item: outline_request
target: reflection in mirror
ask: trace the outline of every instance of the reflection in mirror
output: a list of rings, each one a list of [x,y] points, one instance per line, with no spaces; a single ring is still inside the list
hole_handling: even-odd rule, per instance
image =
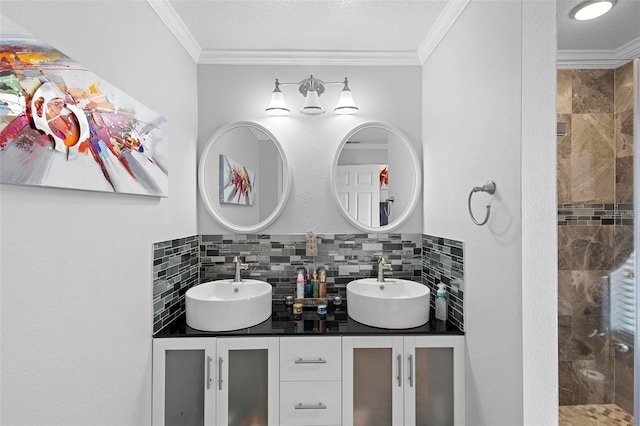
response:
[[[334,195],[345,217],[361,230],[376,232],[394,229],[406,220],[417,203],[420,186],[420,168],[417,156],[411,144],[401,131],[391,126],[380,123],[366,123],[355,128],[344,138],[337,152],[332,173]]]
[[[281,212],[289,195],[290,183],[290,174],[286,159],[280,145],[272,133],[259,124],[250,122],[238,122],[221,128],[213,134],[202,154],[199,167],[199,184],[201,197],[210,214],[223,226],[235,232],[255,232],[271,224]]]

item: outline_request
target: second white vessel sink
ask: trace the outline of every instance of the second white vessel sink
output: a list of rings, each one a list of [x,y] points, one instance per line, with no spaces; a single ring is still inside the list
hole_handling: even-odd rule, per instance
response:
[[[374,278],[366,278],[352,281],[347,286],[347,309],[349,317],[356,321],[370,326],[389,329],[402,329],[418,327],[428,322],[430,311],[430,290],[427,286],[417,282],[402,279],[386,278],[384,282],[379,282]]]
[[[204,283],[191,288],[185,293],[186,322],[189,327],[203,331],[228,331],[242,329],[256,325],[268,319],[272,313],[272,286],[267,282],[251,279],[245,279],[239,282],[228,279]]]

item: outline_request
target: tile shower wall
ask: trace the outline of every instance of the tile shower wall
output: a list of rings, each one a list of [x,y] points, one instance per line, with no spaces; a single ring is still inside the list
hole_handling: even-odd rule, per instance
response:
[[[558,70],[558,121],[567,122],[567,135],[558,138],[558,300],[560,405],[573,405],[595,403],[615,403],[632,413],[632,394],[628,393],[629,367],[611,348],[610,334],[598,335],[608,327],[608,287],[602,278],[624,261],[633,251],[633,200],[632,63],[615,70]]]
[[[356,278],[377,277],[377,260],[381,255],[392,265],[393,271],[385,271],[385,276],[409,279],[420,281],[422,269],[421,234],[393,234],[318,234],[318,256],[309,256],[306,249],[305,235],[200,235],[200,274],[202,282],[234,277],[233,257],[240,256],[249,266],[249,271],[242,271],[243,277],[250,277],[263,280],[272,284],[274,301],[295,293],[296,270],[301,267],[312,269],[325,266],[327,273],[327,292],[329,296],[338,294],[346,298],[346,284]]]
[[[463,302],[464,298],[464,254],[462,242],[428,235],[423,235],[422,241],[423,249],[422,266],[422,282],[429,286],[432,296],[436,295],[438,283],[444,283],[449,296],[448,313],[449,320],[464,332]],[[431,307],[435,310],[435,298],[431,297]]]
[[[198,283],[199,262],[198,257],[198,235],[153,244],[153,330],[154,334],[169,324],[184,312],[184,295],[187,289]]]

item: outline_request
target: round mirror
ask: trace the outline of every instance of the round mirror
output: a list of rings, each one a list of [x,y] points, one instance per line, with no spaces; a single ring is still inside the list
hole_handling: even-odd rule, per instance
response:
[[[421,182],[421,171],[419,159],[410,141],[400,130],[387,124],[371,122],[362,124],[351,130],[344,138],[338,148],[333,162],[331,176],[334,197],[345,218],[360,230],[371,232],[381,232],[390,231],[398,227],[409,217],[418,202]]]
[[[212,135],[202,153],[199,165],[199,188],[202,199],[209,213],[225,228],[238,233],[252,233],[263,229],[275,221],[282,211],[289,196],[291,185],[291,173],[281,145],[270,131],[257,123],[244,121],[223,126]]]

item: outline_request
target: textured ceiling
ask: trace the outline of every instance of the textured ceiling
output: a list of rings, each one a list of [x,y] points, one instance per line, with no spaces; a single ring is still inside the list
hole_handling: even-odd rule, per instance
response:
[[[171,4],[203,50],[230,50],[359,51],[416,51],[446,6],[447,1],[408,1],[400,0],[382,1],[344,0],[340,1],[282,0],[261,1],[251,0],[222,1],[190,0],[170,0]]]
[[[585,0],[558,0],[557,7],[558,45],[559,50],[616,50],[633,40],[640,39],[640,0],[619,0],[617,4],[610,12],[599,18],[588,21],[579,21],[569,18],[570,11],[578,4]]]

